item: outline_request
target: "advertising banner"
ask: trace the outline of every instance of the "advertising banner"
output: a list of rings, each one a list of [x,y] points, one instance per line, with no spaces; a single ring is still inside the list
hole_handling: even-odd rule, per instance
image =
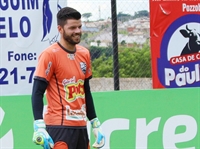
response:
[[[200,18],[200,0],[150,0],[150,29],[152,61],[152,70],[153,84],[153,88],[171,88],[194,87],[200,87]]]
[[[105,145],[102,149],[200,149],[200,132],[199,134],[200,116],[199,114],[200,110],[200,92],[198,88],[182,88],[180,89],[154,90],[132,91],[102,92],[93,93],[94,102],[97,115],[102,125],[102,130],[106,137]],[[33,130],[33,116],[31,106],[31,100],[29,94],[25,96],[0,96],[0,149],[42,149],[40,145],[36,145],[32,142]],[[94,142],[94,136],[91,130],[89,120],[88,123],[88,132],[92,145]]]
[[[0,95],[21,95],[30,94],[31,90],[31,84],[33,80],[33,76],[38,57],[42,50],[57,40],[58,36],[56,14],[61,7],[66,6],[67,0],[14,0],[0,0]]]

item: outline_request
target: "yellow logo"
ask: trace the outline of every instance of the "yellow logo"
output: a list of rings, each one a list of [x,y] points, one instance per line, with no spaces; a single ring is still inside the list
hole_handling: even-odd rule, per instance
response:
[[[78,80],[77,83],[74,83],[68,84],[65,86],[66,94],[66,100],[70,102],[72,102],[78,98],[83,98],[85,97],[84,86],[84,81],[82,80]]]

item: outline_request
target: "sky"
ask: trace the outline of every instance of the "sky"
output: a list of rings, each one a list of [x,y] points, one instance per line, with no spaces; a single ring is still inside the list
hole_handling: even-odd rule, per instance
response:
[[[67,0],[67,5],[76,9],[82,14],[85,13],[92,13],[92,16],[88,19],[91,21],[93,21],[101,19],[106,19],[109,17],[111,17],[111,0]],[[116,0],[117,8],[116,6],[117,12],[117,13],[121,12],[127,14],[134,15],[134,13],[141,10],[145,10],[149,11],[149,0]]]

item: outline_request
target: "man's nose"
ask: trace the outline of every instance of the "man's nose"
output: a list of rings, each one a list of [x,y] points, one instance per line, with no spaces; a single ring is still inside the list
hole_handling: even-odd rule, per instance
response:
[[[77,27],[75,31],[77,33],[83,32],[82,31],[82,29],[78,27]]]

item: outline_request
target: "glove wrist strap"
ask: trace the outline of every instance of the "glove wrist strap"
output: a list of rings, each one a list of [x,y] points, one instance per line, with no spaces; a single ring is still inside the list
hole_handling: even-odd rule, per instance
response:
[[[34,123],[34,130],[37,131],[39,129],[45,129],[46,127],[46,126],[43,119],[38,119],[40,120],[35,120]]]
[[[98,118],[95,118],[90,121],[92,126],[92,128],[96,128],[100,127],[100,122]]]

